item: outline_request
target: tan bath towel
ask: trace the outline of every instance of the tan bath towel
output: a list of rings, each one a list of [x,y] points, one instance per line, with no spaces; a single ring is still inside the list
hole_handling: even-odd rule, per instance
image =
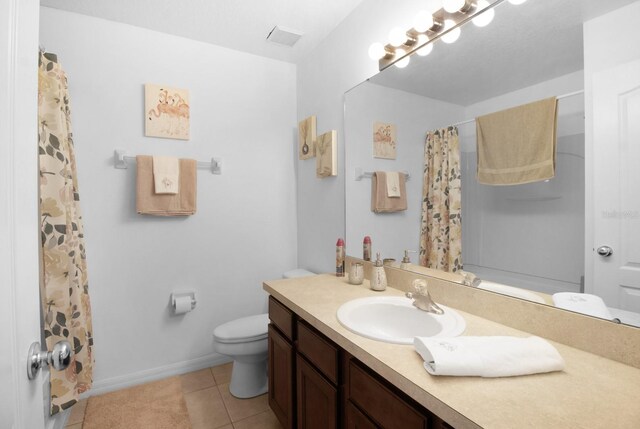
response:
[[[398,174],[399,178],[400,197],[387,197],[387,186],[386,173],[379,171],[373,173],[371,180],[372,181],[371,194],[371,211],[377,213],[405,211],[407,208],[406,187],[405,182],[405,175],[401,172]]]
[[[511,185],[529,183],[549,179],[555,176],[556,131],[557,117],[557,102],[555,97],[554,97],[476,118],[477,146],[477,178],[480,183],[492,185]]]
[[[196,211],[197,180],[196,173],[197,164],[195,160],[185,159],[179,159],[180,183],[178,194],[154,194],[153,163],[151,156],[138,155],[136,158],[137,164],[137,190],[136,199],[137,213],[142,214],[161,216],[180,216],[193,215]]]

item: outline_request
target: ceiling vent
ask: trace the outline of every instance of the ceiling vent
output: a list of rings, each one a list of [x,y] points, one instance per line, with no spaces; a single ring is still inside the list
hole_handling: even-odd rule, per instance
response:
[[[291,47],[302,37],[302,33],[294,30],[284,28],[279,26],[275,26],[267,36],[267,40],[274,43]]]

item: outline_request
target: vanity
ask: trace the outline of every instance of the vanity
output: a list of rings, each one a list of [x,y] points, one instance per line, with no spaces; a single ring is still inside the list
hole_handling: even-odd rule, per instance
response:
[[[370,291],[367,279],[363,285],[350,285],[347,280],[329,274],[297,279],[266,281],[263,288],[269,295],[269,405],[285,428],[506,428],[640,428],[640,409],[635,405],[640,393],[640,369],[553,340],[553,326],[546,326],[551,335],[546,336],[565,359],[566,369],[561,372],[508,378],[442,377],[431,376],[424,370],[422,360],[412,346],[386,343],[359,336],[341,325],[336,316],[338,308],[347,301],[372,296],[403,296],[407,282],[418,275],[391,269],[390,284],[399,287],[380,292]],[[497,313],[506,297],[424,276],[429,281],[436,301],[455,308],[465,319],[467,327],[463,335],[501,335],[524,336],[532,334],[455,307],[456,294],[474,292],[484,299],[494,300]],[[549,307],[526,302],[531,312],[525,317],[535,317],[537,312]],[[451,289],[451,299],[442,299],[441,286]],[[582,317],[567,312],[568,317]]]

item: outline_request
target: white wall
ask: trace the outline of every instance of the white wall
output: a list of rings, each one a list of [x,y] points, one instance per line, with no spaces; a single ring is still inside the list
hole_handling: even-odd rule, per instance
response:
[[[282,272],[296,266],[295,156],[294,139],[296,132],[296,70],[294,65],[144,29],[52,9],[41,8],[41,41],[50,52],[57,53],[69,77],[75,146],[77,153],[80,194],[84,216],[95,341],[95,392],[207,366],[223,358],[213,352],[212,333],[215,326],[231,319],[266,311],[266,295],[260,286],[263,279],[280,277]],[[160,218],[135,214],[135,165],[126,170],[113,169],[113,149],[125,149],[130,154],[159,154],[207,160],[214,156],[223,158],[223,175],[215,176],[204,170],[198,170],[198,210],[194,216],[183,218]],[[143,84],[157,83],[191,90],[191,141],[144,138]],[[198,304],[195,311],[176,318],[169,313],[169,295],[175,289],[196,289]]]
[[[361,243],[365,235],[371,236],[373,253],[380,251],[383,258],[394,258],[400,263],[405,250],[419,251],[419,237],[421,218],[421,201],[424,161],[424,143],[427,131],[444,126],[454,118],[463,117],[464,107],[366,82],[349,91],[345,97],[345,133],[348,143],[346,147],[346,209],[347,241],[353,245],[348,248],[347,254],[362,258]],[[357,165],[365,171],[387,170],[392,171],[406,171],[412,176],[406,184],[408,199],[406,212],[374,214],[370,209],[371,193],[371,179],[354,180],[354,169]],[[397,131],[397,158],[393,160],[373,158],[372,139],[374,122],[395,123]],[[413,253],[412,261],[417,264],[417,256]]]
[[[368,57],[368,49],[371,43],[386,40],[389,29],[396,25],[409,29],[412,17],[424,7],[424,1],[410,0],[398,3],[385,0],[365,0],[344,20],[330,34],[310,55],[298,64],[297,79],[297,111],[299,120],[311,115],[317,115],[318,134],[333,129],[338,130],[338,177],[318,180],[315,176],[315,159],[298,161],[298,261],[300,266],[317,271],[333,271],[335,267],[335,248],[336,238],[345,236],[345,180],[350,174],[344,171],[344,148],[345,140],[343,114],[343,93],[378,72],[377,63]],[[347,252],[353,254],[351,250],[362,246],[361,240],[356,243],[346,242]]]

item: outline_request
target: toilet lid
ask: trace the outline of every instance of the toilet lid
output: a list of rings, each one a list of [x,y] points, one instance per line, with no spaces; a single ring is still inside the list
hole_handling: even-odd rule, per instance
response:
[[[268,314],[264,314],[256,315],[237,319],[223,324],[215,328],[214,333],[214,337],[215,341],[223,343],[238,343],[262,340],[267,338],[267,334],[269,321]]]

